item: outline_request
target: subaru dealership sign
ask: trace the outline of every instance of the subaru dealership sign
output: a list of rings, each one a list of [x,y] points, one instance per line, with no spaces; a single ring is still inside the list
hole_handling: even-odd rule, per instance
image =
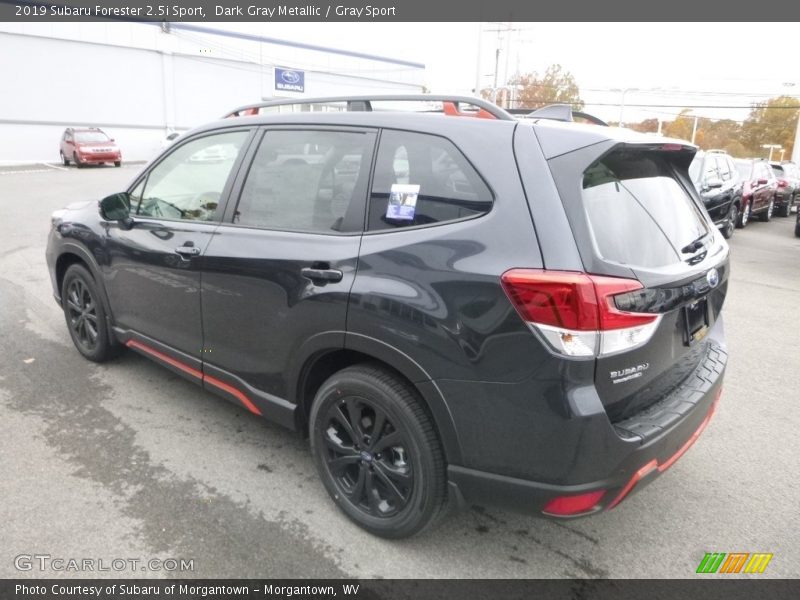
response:
[[[304,92],[304,71],[276,67],[274,71],[275,81],[275,91],[281,91]]]

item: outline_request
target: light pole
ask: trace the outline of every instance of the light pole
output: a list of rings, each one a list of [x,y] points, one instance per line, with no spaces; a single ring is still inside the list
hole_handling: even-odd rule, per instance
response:
[[[767,149],[768,147],[769,151],[769,154],[768,161],[772,161],[772,158],[773,150],[778,150],[782,152],[783,154],[783,149],[781,145],[775,144],[765,144],[760,147]]]
[[[629,92],[633,92],[640,91],[639,88],[626,88],[622,89],[618,88],[613,88],[609,91],[616,92],[621,92],[620,110],[618,127],[623,127],[623,118],[625,102],[625,95]]]

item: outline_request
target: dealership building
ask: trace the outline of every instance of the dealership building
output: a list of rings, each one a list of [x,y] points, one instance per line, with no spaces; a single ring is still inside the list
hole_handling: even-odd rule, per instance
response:
[[[239,106],[264,100],[339,95],[418,93],[423,89],[425,65],[414,62],[287,39],[186,23],[5,23],[0,23],[0,132],[0,165],[59,161],[59,141],[66,127],[99,127],[116,140],[123,151],[123,160],[149,160],[157,152],[164,137],[172,131],[182,132],[224,115]]]

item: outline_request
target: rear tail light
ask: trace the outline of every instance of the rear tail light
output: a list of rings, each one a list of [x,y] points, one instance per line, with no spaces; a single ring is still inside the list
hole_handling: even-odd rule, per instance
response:
[[[562,355],[574,357],[596,357],[633,349],[642,345],[649,340],[660,322],[660,315],[622,311],[617,306],[613,297],[642,289],[641,283],[636,280],[598,276],[575,272],[551,271],[535,269],[512,269],[501,276],[503,288],[523,320],[536,332],[542,336],[553,350]]]
[[[605,494],[605,490],[601,490],[577,495],[556,497],[548,502],[543,509],[543,513],[555,516],[573,516],[592,511]]]

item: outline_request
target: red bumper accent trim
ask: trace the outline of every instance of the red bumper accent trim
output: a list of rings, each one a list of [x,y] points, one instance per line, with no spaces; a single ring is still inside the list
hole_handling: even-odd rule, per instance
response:
[[[708,412],[698,427],[689,439],[669,458],[663,463],[659,464],[658,459],[653,459],[638,470],[634,474],[622,489],[616,497],[608,506],[606,510],[610,510],[620,503],[643,478],[656,468],[659,473],[664,472],[674,464],[697,440],[707,426],[714,414],[720,399],[722,392],[722,387],[720,387],[713,402]]]
[[[126,344],[127,347],[138,349],[158,359],[163,362],[172,366],[192,376],[202,380],[203,376],[202,372],[195,369],[153,348],[135,340],[129,340]]]
[[[213,377],[204,374],[203,381],[208,383],[234,396],[251,412],[261,417],[262,414],[258,408],[254,405],[246,395],[239,390]]]
[[[130,340],[126,342],[126,346],[140,350],[156,358],[161,361],[232,395],[238,400],[251,412],[259,416],[263,416],[261,412],[244,393],[234,387],[189,366],[184,363],[165,354],[147,345],[135,340]]]

